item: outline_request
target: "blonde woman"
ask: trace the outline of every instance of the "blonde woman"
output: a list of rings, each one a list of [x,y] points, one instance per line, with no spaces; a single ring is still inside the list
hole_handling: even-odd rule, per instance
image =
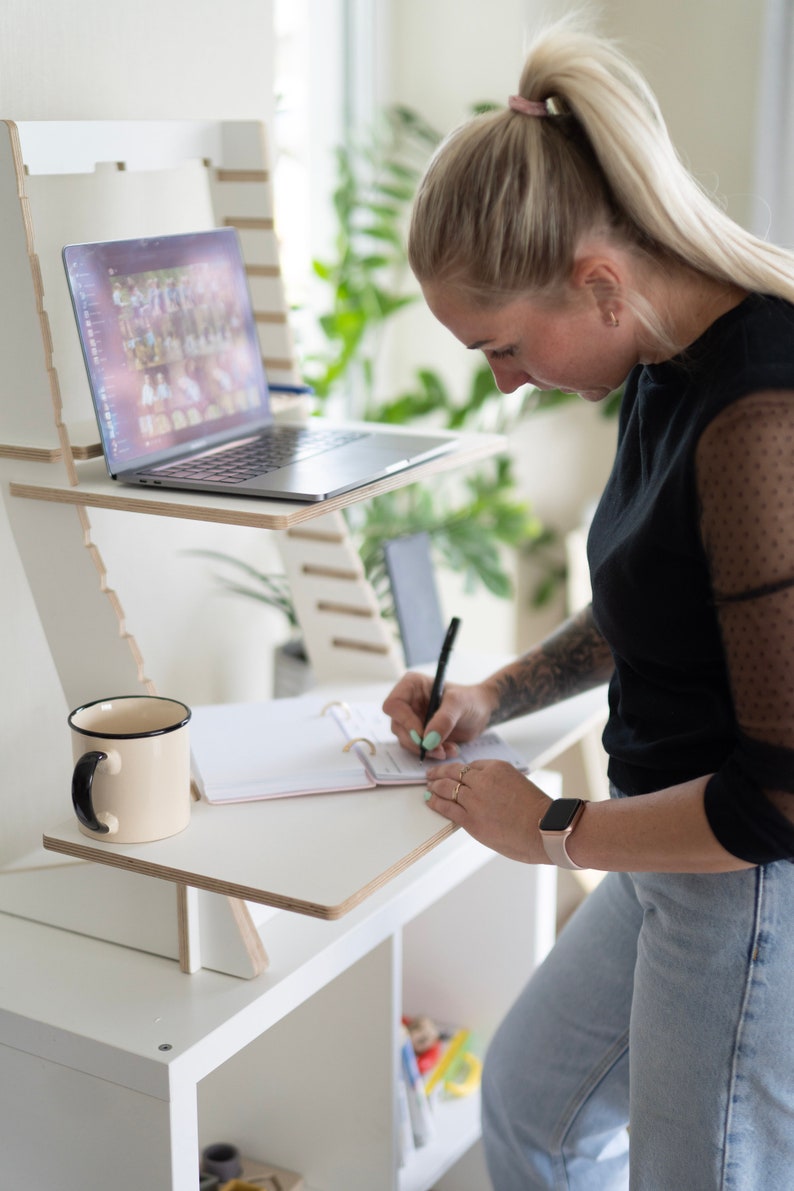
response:
[[[516,861],[607,870],[503,1023],[485,1059],[482,1132],[495,1191],[559,1188],[648,1191],[785,1191],[794,1172],[794,504],[794,258],[738,228],[699,188],[677,158],[654,99],[639,74],[611,44],[564,24],[545,32],[530,52],[517,92],[502,111],[477,118],[451,135],[432,160],[417,196],[410,233],[410,260],[430,309],[467,349],[484,352],[504,393],[526,384],[570,390],[595,403],[625,383],[616,459],[588,538],[594,603],[546,641],[477,685],[448,685],[439,710],[425,726],[430,679],[407,673],[383,705],[402,744],[429,751],[428,806]],[[613,797],[605,802],[551,801],[537,786],[501,762],[456,763],[456,745],[495,725],[609,680],[610,716],[604,735]]]

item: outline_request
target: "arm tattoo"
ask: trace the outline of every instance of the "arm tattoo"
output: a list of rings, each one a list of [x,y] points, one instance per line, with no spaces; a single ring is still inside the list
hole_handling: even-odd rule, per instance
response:
[[[493,724],[541,709],[607,681],[613,671],[613,660],[608,646],[595,625],[590,606],[570,619],[538,646],[499,673],[495,683],[499,698],[498,704],[491,718]]]

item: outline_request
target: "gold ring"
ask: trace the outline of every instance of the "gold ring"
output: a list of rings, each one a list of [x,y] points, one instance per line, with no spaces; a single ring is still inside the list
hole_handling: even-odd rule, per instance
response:
[[[466,764],[461,768],[460,777],[460,782],[462,783],[464,777],[467,772],[471,769],[470,765]]]
[[[455,787],[453,792],[452,801],[458,802],[458,795],[460,788],[462,782],[458,781]]]

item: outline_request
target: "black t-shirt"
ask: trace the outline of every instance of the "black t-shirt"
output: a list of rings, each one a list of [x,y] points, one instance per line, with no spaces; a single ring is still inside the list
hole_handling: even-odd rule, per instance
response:
[[[591,526],[588,543],[595,622],[613,652],[616,670],[609,689],[610,714],[603,740],[610,758],[608,775],[618,788],[630,795],[645,793],[720,770],[735,751],[742,736],[737,723],[709,565],[701,534],[695,455],[702,432],[725,408],[751,393],[778,390],[794,392],[794,307],[781,300],[753,294],[711,326],[699,340],[680,355],[659,365],[637,366],[628,379],[622,404],[616,460]]]

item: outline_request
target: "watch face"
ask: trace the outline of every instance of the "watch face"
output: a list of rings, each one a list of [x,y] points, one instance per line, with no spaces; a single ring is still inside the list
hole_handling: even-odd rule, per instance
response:
[[[562,798],[554,801],[543,817],[541,824],[541,831],[561,831],[568,827],[576,815],[581,803],[581,799],[568,799]]]

